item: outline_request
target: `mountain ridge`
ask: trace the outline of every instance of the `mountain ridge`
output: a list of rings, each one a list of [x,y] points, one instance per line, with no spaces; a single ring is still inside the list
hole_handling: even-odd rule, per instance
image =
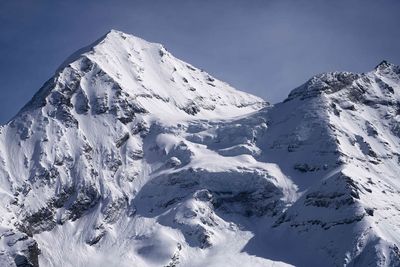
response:
[[[148,102],[145,98],[156,98],[162,102],[175,101],[177,107],[188,113],[195,113],[200,112],[191,105],[199,101],[199,106],[203,106],[203,110],[214,108],[216,102],[218,107],[231,104],[240,106],[245,108],[253,103],[246,103],[246,99],[250,99],[261,107],[266,102],[255,96],[240,92],[236,93],[238,100],[224,93],[237,91],[225,83],[219,81],[210,75],[186,63],[176,59],[166,51],[162,45],[154,43],[149,43],[139,38],[125,34],[118,31],[112,30],[90,45],[76,52],[66,60],[56,72],[55,76],[36,94],[33,101],[42,103],[53,88],[58,79],[62,80],[69,76],[70,81],[82,82],[80,81],[90,82],[89,78],[79,76],[89,76],[92,71],[96,75],[104,76],[103,87],[109,82],[118,90],[127,94],[132,98],[136,98],[139,106],[144,105],[143,102]],[[225,96],[222,100],[214,99],[211,90],[218,91],[218,87],[225,88],[217,93]],[[61,83],[59,86],[61,91],[76,90],[76,88],[60,88],[64,86],[78,87],[82,84],[75,84],[65,85]],[[149,107],[153,114],[158,113],[156,109]],[[96,89],[90,89],[84,90],[85,94]],[[29,108],[31,101],[22,110]],[[150,106],[158,105],[150,101]],[[151,76],[145,79],[141,76]],[[171,88],[165,92],[164,88]],[[216,87],[215,83],[221,83]]]
[[[7,124],[0,128],[0,192],[2,196],[0,212],[0,264],[6,266],[132,266],[312,266],[400,266],[399,242],[400,234],[395,226],[398,214],[400,186],[396,177],[400,155],[399,138],[400,68],[384,61],[371,72],[359,74],[336,72],[317,75],[291,92],[286,100],[275,105],[269,105],[259,98],[239,91],[171,55],[162,47],[117,31],[111,31],[84,50],[83,56],[73,55],[42,88],[40,92]]]

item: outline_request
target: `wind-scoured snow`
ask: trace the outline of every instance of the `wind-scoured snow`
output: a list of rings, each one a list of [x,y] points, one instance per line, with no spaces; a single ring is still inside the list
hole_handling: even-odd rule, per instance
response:
[[[54,75],[10,122],[0,128],[0,266],[386,266],[400,266],[399,238],[400,184],[397,176],[400,159],[400,67],[382,61],[373,71],[363,74],[336,72],[317,75],[291,93],[284,102],[273,106],[254,96],[238,91],[208,74],[174,57],[161,46],[118,31],[111,31],[93,44],[77,52],[64,62]]]

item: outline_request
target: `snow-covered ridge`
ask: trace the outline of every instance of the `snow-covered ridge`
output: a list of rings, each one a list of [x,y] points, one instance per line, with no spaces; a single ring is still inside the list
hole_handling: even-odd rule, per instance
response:
[[[395,83],[399,81],[398,76],[400,73],[400,67],[383,60],[381,63],[376,66],[374,70],[366,74],[357,74],[349,72],[337,72],[323,73],[315,76],[299,87],[293,90],[285,101],[288,101],[296,97],[300,97],[303,99],[320,95],[321,93],[330,94],[343,90],[352,89],[366,90],[367,89],[362,87],[365,80],[374,78],[377,82],[383,77],[382,83],[385,83],[385,79],[394,80],[388,83],[394,82]],[[359,85],[357,89],[355,85]]]
[[[193,119],[193,115],[200,118],[235,116],[256,110],[266,105],[265,101],[257,97],[236,90],[227,84],[196,68],[189,64],[175,58],[160,44],[150,43],[137,37],[113,30],[93,44],[76,52],[62,64],[53,78],[48,81],[30,103],[22,110],[39,107],[51,102],[57,109],[61,101],[75,107],[75,112],[80,113],[91,111],[93,113],[105,113],[110,110],[125,120],[134,113],[149,113],[160,117],[182,119],[186,118]]]
[[[400,183],[397,178],[400,154],[400,67],[383,61],[371,72],[360,74],[337,72],[318,75],[290,93],[285,102],[270,106],[257,97],[236,90],[206,73],[173,57],[163,47],[117,31],[111,31],[93,44],[71,56],[14,119],[0,129],[0,266],[299,266],[400,266],[400,233],[398,227]]]
[[[400,67],[384,61],[371,72],[359,74],[344,72],[327,73],[315,76],[303,85],[291,92],[285,102],[277,105],[267,114],[271,119],[270,132],[265,142],[277,150],[264,153],[267,161],[276,160],[278,155],[285,155],[285,161],[279,166],[290,166],[284,173],[290,175],[295,182],[304,193],[274,224],[278,237],[283,233],[290,239],[308,238],[309,242],[306,248],[302,243],[291,242],[291,250],[304,249],[303,255],[289,256],[294,264],[304,266],[311,264],[326,265],[328,259],[332,260],[331,265],[368,266],[399,266],[399,234],[395,217],[399,217],[398,207],[400,203],[396,192],[399,192],[400,186],[397,176],[400,150],[398,133],[400,93]],[[324,251],[318,260],[314,250]],[[291,133],[286,137],[272,137],[284,133]],[[280,249],[288,248],[289,243],[283,242]],[[322,229],[313,233],[305,234],[312,229]],[[279,246],[274,251],[279,254]],[[289,225],[289,232],[285,231]]]

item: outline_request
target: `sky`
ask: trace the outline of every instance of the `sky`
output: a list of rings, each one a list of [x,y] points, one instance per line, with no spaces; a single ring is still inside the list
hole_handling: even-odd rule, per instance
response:
[[[395,64],[400,65],[400,1],[396,0],[199,0],[146,0],[142,1],[128,0],[113,1],[109,0],[84,1],[80,0],[56,1],[52,0],[0,0],[0,125],[10,120],[53,74],[59,65],[73,52],[93,42],[112,28],[141,37],[149,41],[161,43],[175,56],[196,66],[239,89],[259,96],[272,103],[280,102],[295,88],[316,74],[329,71],[368,72],[384,59]]]

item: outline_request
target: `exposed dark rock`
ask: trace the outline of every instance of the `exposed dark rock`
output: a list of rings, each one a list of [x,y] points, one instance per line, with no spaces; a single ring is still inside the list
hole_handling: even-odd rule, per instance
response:
[[[193,115],[198,114],[196,113],[200,112],[200,109],[196,103],[192,102],[190,103],[181,109],[184,111],[188,114]]]
[[[119,138],[116,142],[116,147],[119,148],[124,144],[126,143],[126,142],[130,137],[129,133],[124,134],[121,138]]]
[[[108,96],[106,93],[105,95],[96,97],[94,105],[91,106],[94,106],[94,110],[95,114],[101,114],[105,113],[109,110],[108,101]]]
[[[180,160],[176,157],[172,157],[166,162],[166,166],[170,167],[174,167],[173,168],[181,165],[182,164],[181,160]]]
[[[69,217],[72,221],[76,220],[81,217],[84,213],[93,207],[97,205],[100,200],[100,195],[96,188],[92,186],[86,186],[81,188],[80,188],[77,195],[76,194],[76,198],[73,202],[67,209],[69,212]]]
[[[56,225],[56,221],[54,216],[54,212],[52,208],[50,207],[44,207],[31,214],[24,216],[26,217],[22,220],[25,224],[26,229],[28,229],[28,233],[32,233],[34,234],[39,233],[45,231],[49,231],[53,229]]]
[[[299,171],[304,173],[307,172],[311,172],[318,171],[320,168],[317,166],[310,166],[310,165],[306,163],[302,163],[302,164],[299,163],[295,165],[294,168],[295,169]]]
[[[26,256],[17,254],[14,259],[14,261],[17,267],[34,267],[34,265],[30,263]]]
[[[213,192],[212,203],[215,209],[220,210],[227,213],[238,213],[243,215],[247,217],[254,216],[262,216],[267,215],[274,216],[277,214],[280,203],[277,197],[280,193],[272,186],[265,186],[265,188],[254,192],[242,192],[233,194],[228,192]]]
[[[370,216],[374,216],[374,209],[370,208],[366,208],[365,210],[368,215]]]
[[[141,150],[132,150],[134,151],[130,151],[128,155],[131,159],[135,160],[139,160],[143,159],[144,155],[144,152]]]
[[[104,216],[104,221],[110,224],[114,223],[121,215],[128,205],[128,200],[125,196],[125,198],[122,197],[115,200],[111,200],[107,205],[105,208],[103,208],[102,212]]]
[[[91,246],[92,246],[98,243],[106,234],[106,233],[107,232],[103,231],[101,232],[92,238],[86,241],[87,244]]]
[[[327,208],[332,207],[336,209],[338,209],[344,206],[354,205],[354,199],[350,196],[343,193],[337,192],[326,193],[318,192],[313,192],[307,195],[306,196],[305,205],[308,206],[312,205],[311,206]]]
[[[17,267],[39,267],[39,263],[38,256],[40,255],[40,251],[36,242],[37,241],[34,241],[28,246],[26,251],[23,251],[24,254],[19,254],[15,255],[14,260],[15,263]]]
[[[146,122],[144,121],[139,121],[133,126],[131,134],[132,133],[134,135],[138,134],[142,137],[145,137],[149,132],[150,128]]]
[[[212,200],[213,195],[212,197],[211,191],[210,193],[207,189],[202,189],[204,190],[200,190],[196,192],[195,192],[194,196],[197,200],[204,201],[208,201]]]
[[[83,90],[82,88],[77,94],[76,98],[75,109],[78,114],[87,114],[87,113],[89,110],[90,109],[88,96],[86,94]]]
[[[67,127],[69,128],[72,127],[78,127],[78,122],[75,118],[71,113],[70,108],[64,105],[57,107],[55,117]]]

